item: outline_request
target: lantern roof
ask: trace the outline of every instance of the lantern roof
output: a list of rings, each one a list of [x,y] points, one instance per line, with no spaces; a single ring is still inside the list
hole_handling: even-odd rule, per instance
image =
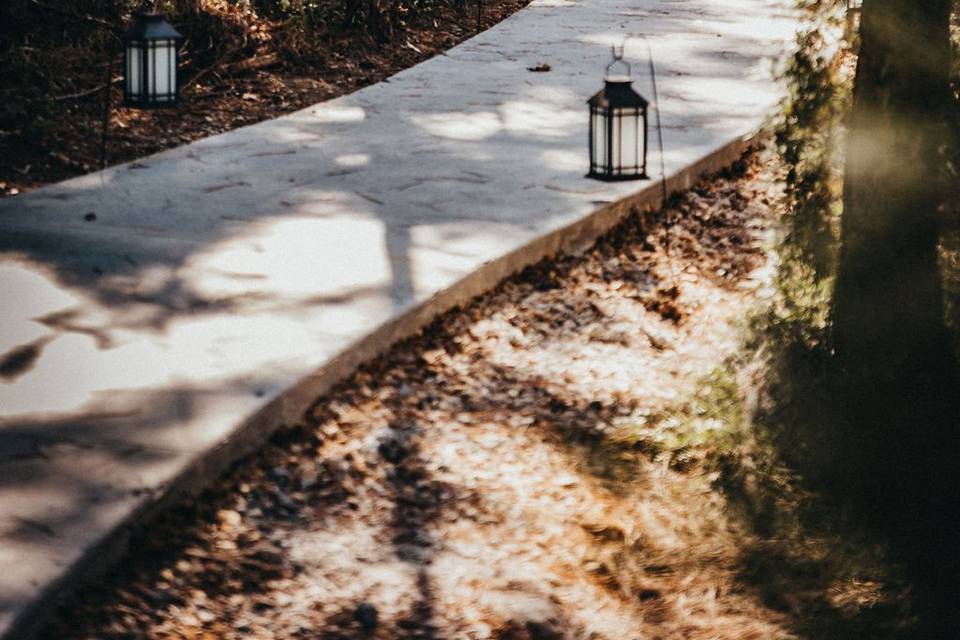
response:
[[[158,13],[152,12],[148,13],[138,12],[134,14],[132,23],[123,36],[123,40],[166,40],[173,39],[178,40],[184,37]]]
[[[649,102],[633,89],[631,80],[627,77],[607,77],[604,88],[588,100],[588,104],[594,107],[607,108],[625,107],[646,108]]]

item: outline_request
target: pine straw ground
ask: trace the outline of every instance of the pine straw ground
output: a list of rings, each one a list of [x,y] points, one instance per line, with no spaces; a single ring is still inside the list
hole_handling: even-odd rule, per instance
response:
[[[790,511],[806,498],[786,481],[767,494],[749,490],[763,482],[746,427],[751,411],[725,361],[740,348],[746,316],[772,294],[769,237],[783,211],[779,166],[765,154],[746,157],[735,175],[721,175],[679,198],[667,212],[634,216],[580,257],[560,257],[527,270],[363,367],[253,458],[240,463],[208,494],[141,534],[118,573],[61,610],[49,638],[268,638],[727,639],[895,637],[901,592],[885,583],[877,549],[802,529]]]

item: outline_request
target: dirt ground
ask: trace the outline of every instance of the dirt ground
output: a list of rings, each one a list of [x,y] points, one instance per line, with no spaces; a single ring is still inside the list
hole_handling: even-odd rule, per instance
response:
[[[182,104],[176,108],[143,110],[123,108],[118,61],[114,63],[112,105],[107,146],[107,165],[130,161],[180,145],[287,113],[366,87],[431,57],[488,28],[529,4],[529,0],[484,0],[478,3],[463,3],[462,8],[417,16],[406,23],[404,31],[382,44],[357,29],[331,28],[314,36],[324,41],[324,55],[309,66],[287,59],[282,51],[271,50],[270,23],[254,24],[250,38],[263,40],[263,54],[241,59],[226,57],[214,65],[182,72]],[[100,167],[100,147],[102,134],[103,92],[86,90],[49,97],[59,116],[47,119],[40,130],[25,132],[0,130],[0,197],[12,196],[54,182],[94,171]],[[65,66],[93,89],[104,84],[105,61],[78,63],[65,58]],[[64,55],[75,56],[78,52],[67,50]]]
[[[557,258],[527,270],[363,367],[254,457],[239,463],[212,491],[139,534],[115,575],[62,608],[47,637],[67,639],[144,638],[609,639],[737,639],[898,637],[903,589],[885,578],[876,548],[803,532],[789,513],[797,498],[786,484],[771,495],[749,491],[759,459],[737,453],[747,446],[750,408],[735,377],[726,365],[741,346],[747,317],[772,296],[770,238],[782,213],[780,168],[768,154],[753,154],[732,173],[703,183],[662,213],[633,216],[582,256]],[[757,512],[781,514],[758,523]]]

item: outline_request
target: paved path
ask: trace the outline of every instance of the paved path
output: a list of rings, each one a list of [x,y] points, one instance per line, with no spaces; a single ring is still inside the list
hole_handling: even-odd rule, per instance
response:
[[[310,396],[370,351],[403,333],[396,319],[436,313],[429,300],[483,265],[650,183],[603,184],[586,179],[586,98],[599,88],[610,45],[630,31],[647,34],[658,64],[668,175],[761,125],[782,91],[771,79],[772,62],[791,40],[796,23],[784,0],[536,0],[528,9],[447,53],[356,93],[285,116],[0,202],[0,636],[33,615],[31,608],[85,570],[107,562],[118,540],[107,535],[151,509],[175,477],[188,484],[203,478],[211,450],[228,460],[245,446],[232,436],[296,418]],[[626,55],[643,61],[643,45],[630,44]],[[526,68],[544,61],[553,71],[533,74]],[[645,75],[637,73],[640,92],[650,94]],[[359,342],[379,330],[380,340]]]

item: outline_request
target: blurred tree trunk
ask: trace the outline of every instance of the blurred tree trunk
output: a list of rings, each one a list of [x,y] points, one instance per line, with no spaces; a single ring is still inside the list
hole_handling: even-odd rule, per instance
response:
[[[955,586],[956,557],[957,429],[954,360],[944,320],[944,307],[938,261],[938,220],[946,192],[943,149],[951,133],[946,117],[950,96],[949,82],[951,51],[949,36],[950,0],[865,0],[862,7],[860,55],[856,74],[846,162],[841,248],[833,311],[834,341],[845,375],[844,399],[856,446],[849,462],[857,467],[867,505],[909,549],[909,560],[926,580],[945,579]]]
[[[949,96],[950,49],[949,34],[950,0],[865,0],[861,26],[862,41],[856,77],[845,174],[842,240],[834,319],[836,345],[845,361],[864,359],[884,367],[877,374],[900,378],[903,367],[920,371],[944,356],[943,297],[937,267],[938,211],[944,200],[943,159],[939,150],[950,132],[945,117]]]

